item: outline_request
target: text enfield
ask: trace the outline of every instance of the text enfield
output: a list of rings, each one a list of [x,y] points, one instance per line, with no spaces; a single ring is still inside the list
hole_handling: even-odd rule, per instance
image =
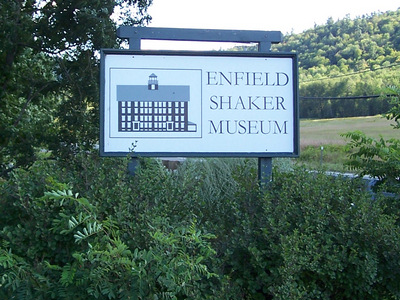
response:
[[[227,72],[207,71],[207,85],[213,86],[222,85],[226,85],[237,86],[241,85],[250,86],[286,86],[289,82],[289,75],[283,72],[272,72],[274,73],[266,72]]]

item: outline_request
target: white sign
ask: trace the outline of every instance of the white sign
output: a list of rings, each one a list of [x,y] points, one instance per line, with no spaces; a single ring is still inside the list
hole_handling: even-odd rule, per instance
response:
[[[100,149],[102,155],[126,155],[133,147],[135,156],[247,156],[261,157],[284,156],[296,156],[298,152],[297,63],[296,54],[260,53],[228,53],[221,52],[209,53],[160,52],[119,50],[102,50],[101,92],[101,130]]]

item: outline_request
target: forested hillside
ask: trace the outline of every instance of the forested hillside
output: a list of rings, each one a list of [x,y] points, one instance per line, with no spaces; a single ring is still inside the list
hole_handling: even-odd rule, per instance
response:
[[[283,43],[274,46],[274,51],[288,52],[295,51],[299,54],[299,73],[301,105],[301,117],[343,117],[355,115],[372,115],[388,111],[387,100],[380,98],[369,98],[365,96],[378,95],[387,87],[399,83],[400,57],[400,9],[383,13],[377,13],[352,19],[348,17],[341,20],[335,21],[331,18],[323,26],[316,26],[299,34],[285,35]],[[355,96],[363,96],[355,100]]]

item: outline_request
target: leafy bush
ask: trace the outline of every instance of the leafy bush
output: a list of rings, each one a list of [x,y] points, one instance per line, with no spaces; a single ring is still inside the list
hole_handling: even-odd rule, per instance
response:
[[[357,170],[360,176],[369,175],[378,178],[384,185],[384,190],[400,194],[400,139],[392,139],[386,140],[382,138],[378,140],[368,137],[360,131],[345,133],[345,137],[351,139],[347,146],[354,151],[350,156],[347,163],[352,169]],[[391,94],[391,108],[385,116],[388,120],[392,120],[396,123],[392,126],[396,130],[400,129],[400,89],[394,85],[386,91]]]
[[[390,187],[400,183],[399,179],[400,177],[400,139],[393,139],[385,140],[381,138],[377,140],[373,138],[367,137],[363,132],[358,131],[345,134],[345,137],[350,138],[351,142],[347,145],[352,149],[357,149],[356,152],[350,155],[350,159],[347,164],[353,169],[358,170],[359,176],[369,175],[385,182]]]
[[[310,173],[300,169],[281,171],[274,169],[273,180],[264,191],[258,187],[256,159],[221,159],[187,160],[175,171],[166,170],[158,160],[142,158],[135,178],[127,175],[127,159],[100,159],[97,154],[79,153],[69,167],[56,161],[37,161],[27,170],[15,169],[8,178],[0,180],[0,208],[8,213],[0,215],[0,298],[11,299],[255,299],[394,299],[400,295],[400,234],[398,221],[399,207],[382,196],[373,201],[361,182],[328,176],[321,173]]]
[[[103,160],[92,158],[91,162],[82,159],[83,168],[78,172],[58,172],[54,164],[37,161],[29,171],[16,170],[10,180],[2,182],[1,190],[3,195],[1,203],[3,210],[9,206],[14,209],[2,217],[0,237],[2,241],[0,260],[0,294],[1,298],[48,299],[179,299],[183,298],[202,299],[212,292],[207,281],[216,276],[207,268],[207,262],[215,255],[209,241],[213,236],[197,228],[197,221],[193,215],[189,215],[183,220],[173,219],[173,224],[167,215],[159,213],[162,207],[154,204],[166,200],[157,192],[169,188],[171,180],[155,189],[152,180],[167,179],[169,173],[156,162],[144,160],[142,170],[137,177],[131,178],[125,173],[126,163],[121,160]],[[72,192],[73,187],[57,182],[61,178],[69,180],[91,198]],[[98,177],[86,178],[88,170],[96,170]],[[114,165],[113,177],[108,177],[110,162]]]
[[[265,204],[266,226],[262,229],[264,244],[271,245],[259,254],[258,261],[267,261],[273,252],[275,258],[270,272],[275,278],[269,290],[275,299],[387,299],[399,296],[399,244],[400,232],[396,222],[398,211],[392,211],[393,215],[387,215],[383,210],[382,202],[373,201],[368,194],[362,191],[362,182],[332,177],[326,175],[303,172],[299,171],[295,174],[282,174],[274,180],[271,192],[266,195]]]

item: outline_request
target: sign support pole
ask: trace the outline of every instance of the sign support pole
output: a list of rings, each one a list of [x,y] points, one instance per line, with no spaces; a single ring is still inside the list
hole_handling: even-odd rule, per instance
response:
[[[272,158],[270,157],[261,157],[263,158],[258,158],[258,178],[259,182],[262,187],[266,187],[272,179]]]
[[[197,29],[160,28],[120,26],[117,30],[117,37],[129,40],[129,49],[134,50],[141,50],[141,39],[160,40],[199,41],[210,42],[231,42],[254,43],[258,43],[258,52],[270,52],[271,48],[271,44],[276,44],[282,42],[283,36],[280,31],[258,31],[236,30],[219,30]],[[260,185],[265,187],[272,179],[272,157],[258,157],[258,177]],[[130,158],[132,159],[128,166],[129,173],[134,176],[138,162],[137,158]]]
[[[260,187],[265,188],[272,180],[272,157],[259,157],[258,160],[258,179],[260,186]],[[271,50],[271,44],[267,43],[264,43],[260,42],[259,47],[259,52],[270,52]]]

